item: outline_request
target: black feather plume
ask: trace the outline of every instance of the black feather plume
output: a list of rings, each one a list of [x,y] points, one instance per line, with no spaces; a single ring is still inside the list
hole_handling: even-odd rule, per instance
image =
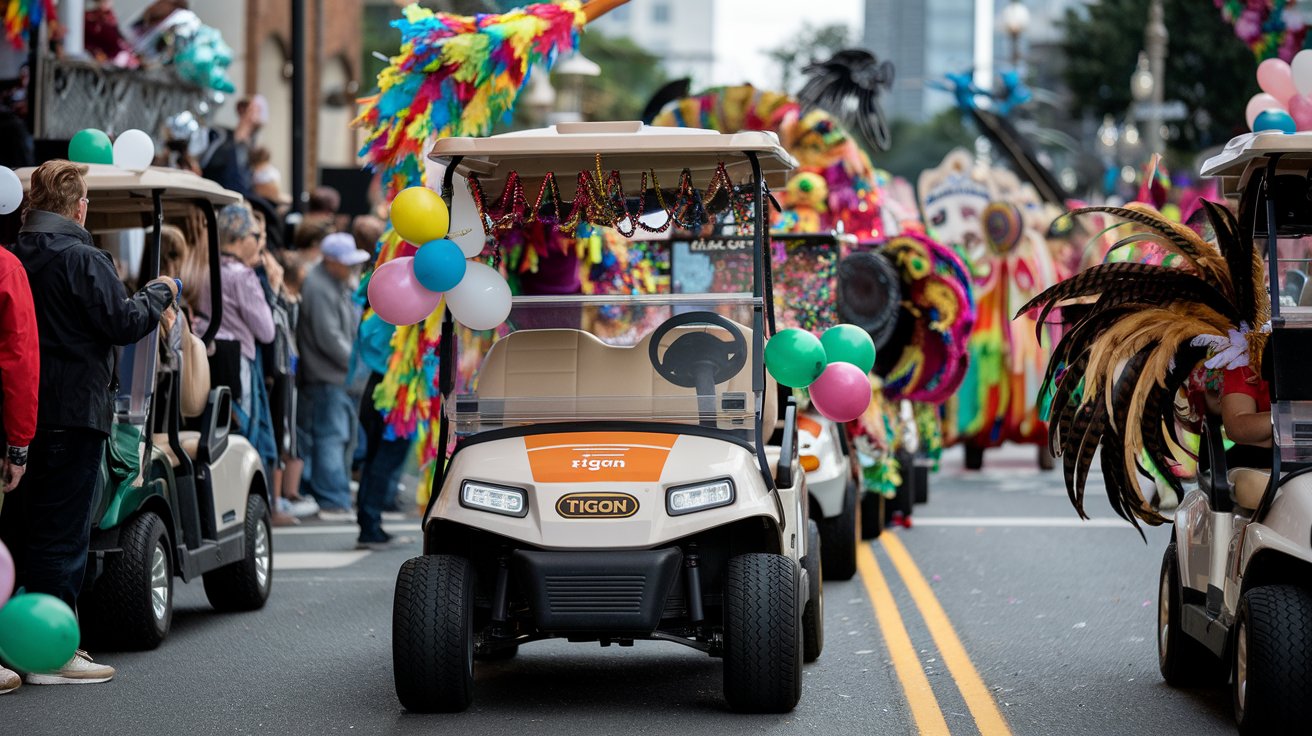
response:
[[[806,105],[820,108],[840,119],[850,130],[854,131],[867,148],[887,151],[891,144],[888,126],[880,100],[881,93],[892,88],[894,77],[894,68],[890,61],[881,62],[870,52],[859,49],[846,49],[840,51],[827,61],[812,63],[803,70],[810,78],[798,95],[798,99]]]

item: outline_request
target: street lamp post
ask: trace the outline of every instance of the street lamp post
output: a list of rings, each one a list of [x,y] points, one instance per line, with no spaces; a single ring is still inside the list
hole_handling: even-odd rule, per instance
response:
[[[581,52],[577,52],[559,62],[555,67],[555,73],[565,81],[560,94],[561,108],[551,116],[551,123],[580,121],[584,119],[584,91],[586,78],[601,76],[601,67],[588,59]]]
[[[1165,64],[1169,34],[1164,21],[1164,12],[1162,0],[1152,0],[1149,11],[1148,23],[1145,29],[1145,44],[1147,58],[1152,80],[1151,105],[1147,119],[1148,132],[1147,139],[1149,151],[1153,153],[1161,153],[1163,146],[1161,131],[1163,126],[1162,113],[1164,101],[1164,86]]]
[[[1020,39],[1030,22],[1030,14],[1028,9],[1021,0],[1012,0],[1004,9],[1002,15],[1002,24],[1010,39],[1011,63],[1014,68],[1019,69],[1021,60]]]

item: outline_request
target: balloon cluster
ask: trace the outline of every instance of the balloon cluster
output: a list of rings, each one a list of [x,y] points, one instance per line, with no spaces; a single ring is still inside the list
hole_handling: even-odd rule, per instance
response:
[[[483,245],[482,239],[447,239],[450,225],[450,215],[446,204],[437,193],[425,187],[411,187],[400,191],[391,204],[390,213],[391,226],[407,242],[421,244],[414,255],[395,258],[379,266],[370,279],[368,293],[370,306],[383,321],[396,325],[414,324],[423,320],[436,309],[444,297],[454,319],[472,330],[492,330],[505,321],[511,310],[511,292],[508,284],[498,271],[480,262],[467,260],[480,255]]]
[[[1246,121],[1253,132],[1277,131],[1287,133],[1302,131],[1312,131],[1312,50],[1304,50],[1295,55],[1290,63],[1274,58],[1263,61],[1257,68],[1257,80],[1262,91],[1250,99],[1246,109]]]
[[[130,129],[123,132],[112,142],[106,133],[97,129],[83,129],[74,135],[69,144],[69,160],[78,163],[113,165],[129,171],[142,172],[151,166],[155,157],[155,145],[149,135],[139,129]]]
[[[41,672],[58,669],[73,657],[80,640],[80,634],[76,617],[71,608],[60,599],[41,593],[20,594],[10,599],[15,580],[13,560],[4,544],[0,541],[0,657],[8,664],[22,671]]]
[[[228,75],[227,70],[233,60],[233,51],[224,41],[219,31],[213,27],[201,25],[188,36],[179,35],[177,41],[178,46],[173,56],[174,67],[181,78],[198,86],[228,94],[235,92],[235,86]]]
[[[820,338],[805,330],[792,328],[780,331],[767,342],[764,357],[767,370],[780,384],[794,388],[807,388],[812,404],[819,413],[832,421],[845,422],[858,418],[867,408],[872,399],[872,388],[867,376],[874,366],[876,355],[874,342],[866,331],[855,325],[841,324],[827,329]]]

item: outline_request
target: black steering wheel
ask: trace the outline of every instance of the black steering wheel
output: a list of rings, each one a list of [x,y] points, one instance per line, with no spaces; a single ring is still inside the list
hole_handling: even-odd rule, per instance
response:
[[[649,344],[649,358],[656,372],[669,382],[682,387],[696,389],[699,396],[714,396],[716,384],[728,381],[741,371],[747,361],[747,342],[742,330],[732,321],[716,313],[707,311],[695,311],[676,316],[662,323],[652,334]],[[708,325],[722,328],[729,333],[732,341],[726,341],[708,332],[687,332],[677,337],[665,351],[663,357],[659,354],[661,342],[674,329],[688,325]]]

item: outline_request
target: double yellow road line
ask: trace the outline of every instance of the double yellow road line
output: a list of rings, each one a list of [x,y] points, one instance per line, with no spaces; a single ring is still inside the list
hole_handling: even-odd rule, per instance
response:
[[[879,542],[901,578],[926,625],[935,644],[973,718],[981,736],[1010,736],[1011,732],[993,697],[980,677],[937,598],[905,547],[893,532],[887,531],[880,535]],[[862,544],[858,552],[858,570],[872,604],[896,673],[901,682],[918,731],[923,736],[950,736],[950,731],[937,698],[930,684],[887,581],[870,546]]]

